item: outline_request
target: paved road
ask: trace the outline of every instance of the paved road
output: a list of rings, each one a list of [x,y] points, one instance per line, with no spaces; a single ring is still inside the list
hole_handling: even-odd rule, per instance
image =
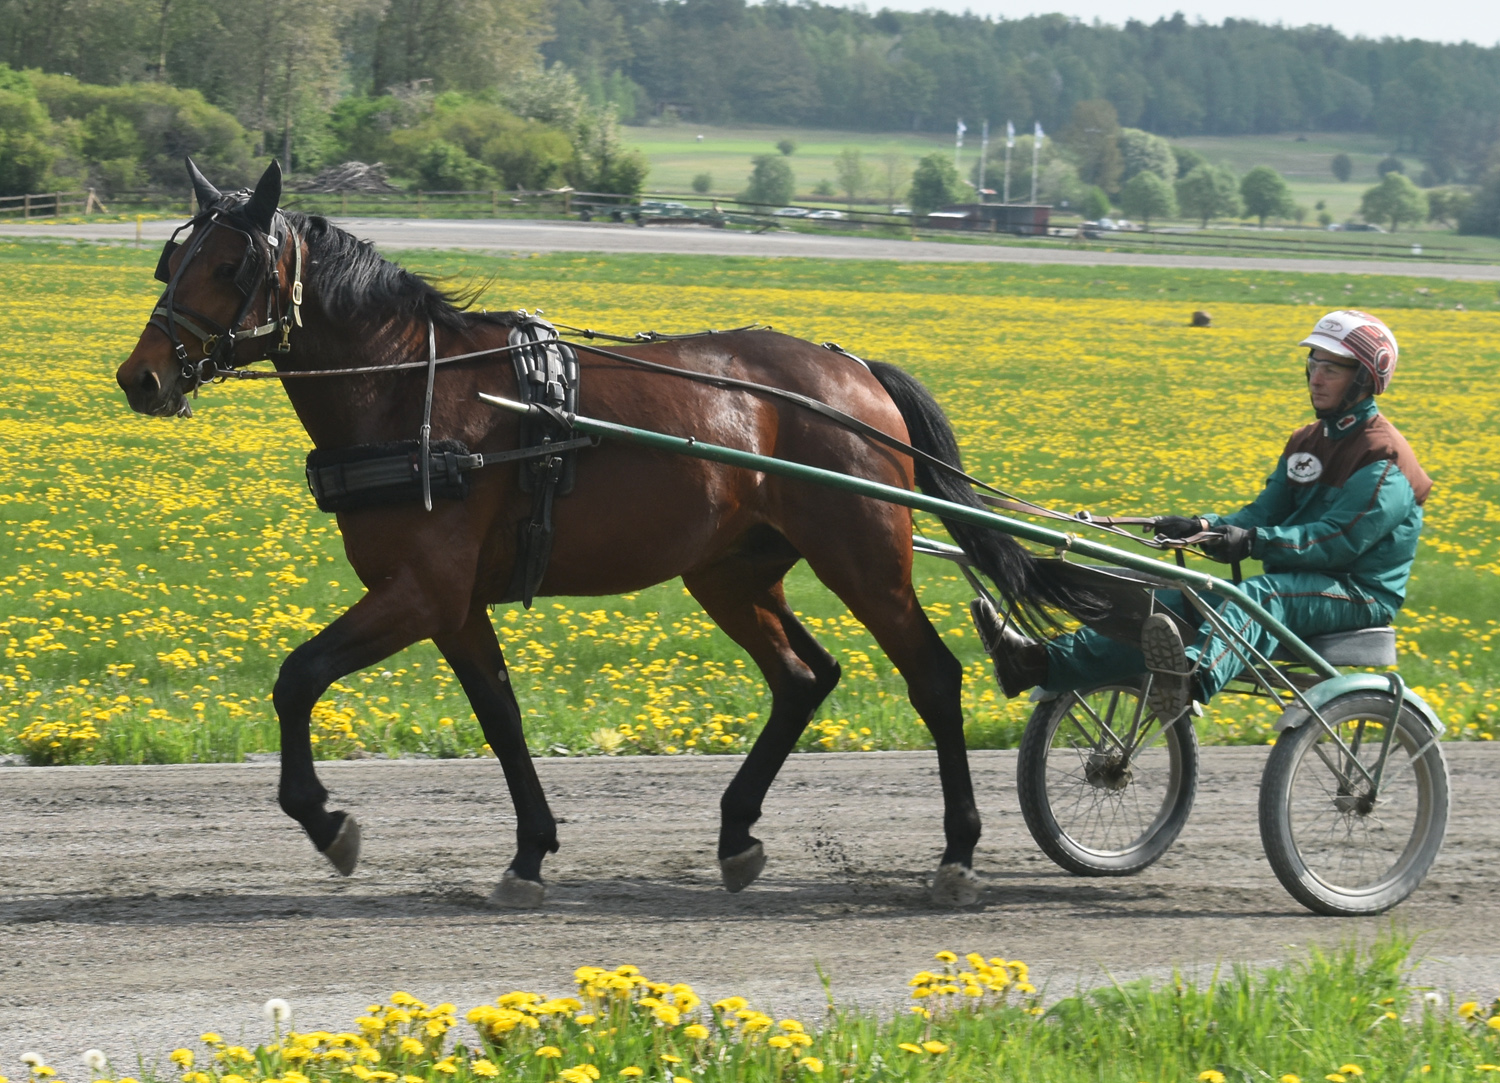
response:
[[[932,909],[923,888],[940,851],[940,807],[934,757],[924,753],[794,755],[772,791],[759,829],[771,859],[763,880],[736,897],[721,891],[713,855],[718,796],[739,758],[543,759],[537,764],[553,808],[562,818],[560,852],[546,862],[552,896],[541,911],[497,914],[484,901],[508,859],[514,824],[501,770],[488,760],[329,763],[320,770],[338,805],[356,811],[365,829],[365,861],[352,879],[339,881],[276,806],[274,764],[0,770],[0,1071],[16,1079],[26,1047],[75,1073],[80,1050],[96,1045],[124,1065],[210,1030],[254,1040],[264,1035],[258,1007],[270,995],[292,1001],[300,1028],[347,1026],[370,1000],[399,988],[465,1009],[517,987],[560,996],[578,964],[634,962],[655,977],[688,981],[710,995],[747,994],[765,1009],[817,1016],[822,994],[813,964],[822,964],[840,1001],[890,1009],[904,998],[904,981],[943,947],[1025,959],[1054,995],[1114,976],[1165,975],[1175,963],[1201,974],[1221,960],[1265,962],[1380,931],[1389,921],[1325,919],[1303,911],[1281,890],[1259,849],[1255,804],[1265,748],[1206,748],[1196,808],[1174,849],[1139,877],[1091,881],[1067,876],[1041,856],[1025,831],[1016,803],[1014,752],[978,752],[972,759],[986,832],[975,862],[987,885],[981,906],[959,912]],[[1423,934],[1421,978],[1487,1003],[1500,986],[1500,894],[1495,891],[1500,822],[1493,814],[1500,748],[1448,745],[1454,799],[1447,844],[1425,885],[1394,914],[1398,925]]]
[[[787,232],[756,234],[691,226],[656,226],[643,229],[630,225],[560,221],[344,219],[339,224],[383,249],[420,248],[531,252],[588,252],[770,257],[783,256],[849,259],[883,259],[919,262],[1023,263],[1092,266],[1146,266],[1220,270],[1397,275],[1500,282],[1500,266],[1347,259],[1303,259],[1198,255],[1136,254],[1083,250],[833,236]],[[120,241],[134,239],[136,227],[131,223],[76,225],[29,225],[11,223],[0,226],[0,236],[38,236]],[[145,222],[144,238],[153,244],[165,239],[178,222]]]

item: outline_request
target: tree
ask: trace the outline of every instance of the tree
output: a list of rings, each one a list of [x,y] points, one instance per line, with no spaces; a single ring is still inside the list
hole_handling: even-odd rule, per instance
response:
[[[913,174],[909,200],[914,215],[925,215],[944,206],[959,202],[962,197],[961,182],[950,155],[942,152],[925,155],[919,162]]]
[[[27,77],[0,64],[0,195],[23,194],[43,190],[49,178],[57,150],[48,142],[53,130],[47,111],[37,99],[33,86]]]
[[[1186,176],[1199,166],[1208,164],[1207,160],[1200,152],[1171,143],[1170,148],[1176,163],[1175,180]]]
[[[1392,172],[1405,174],[1406,164],[1399,158],[1393,155],[1389,155],[1381,160],[1377,165],[1377,174],[1382,178]]]
[[[454,89],[482,95],[505,83],[514,73],[535,67],[539,45],[548,32],[548,7],[543,0],[387,0],[375,32],[372,80],[375,91],[421,79],[431,79],[436,90]],[[295,0],[318,7],[324,0]]]
[[[1286,182],[1278,172],[1269,166],[1258,166],[1251,169],[1240,181],[1240,193],[1246,213],[1259,219],[1259,225],[1263,230],[1267,217],[1290,215],[1293,211],[1293,203]]]
[[[1352,161],[1347,153],[1340,152],[1331,158],[1331,171],[1339,182],[1347,182],[1352,174]]]
[[[1152,218],[1164,218],[1176,214],[1177,206],[1172,187],[1156,172],[1144,169],[1126,183],[1121,192],[1121,205],[1126,214],[1140,219],[1147,229]]]
[[[1473,194],[1467,189],[1460,187],[1439,187],[1428,190],[1428,220],[1438,222],[1450,228],[1457,228],[1473,198]]]
[[[777,149],[782,155],[790,157],[796,151],[798,144],[793,140],[784,138],[778,141],[776,145]]]
[[[1386,174],[1379,185],[1367,190],[1362,197],[1360,214],[1367,222],[1390,221],[1392,233],[1398,230],[1400,222],[1421,222],[1429,211],[1426,197],[1409,178],[1395,171]]]
[[[795,177],[786,156],[763,154],[752,158],[753,168],[747,189],[740,197],[742,202],[782,205],[788,203],[793,197],[795,189]]]
[[[867,185],[869,173],[858,148],[846,147],[834,158],[834,170],[838,188],[846,196],[846,205],[852,210],[854,201]]]
[[[1127,182],[1143,171],[1149,170],[1168,182],[1175,180],[1177,175],[1177,161],[1167,140],[1142,130],[1122,127],[1119,138],[1119,145],[1123,164],[1122,181]]]
[[[1096,220],[1109,214],[1111,207],[1109,199],[1102,189],[1096,186],[1091,186],[1086,191],[1080,203],[1080,212],[1086,220]]]
[[[706,171],[695,175],[692,180],[691,185],[695,193],[702,195],[706,194],[712,189],[712,175]]]
[[[1500,166],[1490,172],[1463,211],[1459,220],[1458,232],[1462,234],[1500,236]]]
[[[1082,182],[1103,188],[1108,193],[1117,192],[1124,165],[1119,146],[1120,127],[1114,106],[1105,100],[1089,100],[1075,104],[1070,122],[1063,136],[1064,144],[1075,163]]]
[[[895,148],[889,148],[880,155],[876,176],[879,189],[889,210],[894,210],[899,198],[906,192],[911,178],[911,165],[908,157]]]
[[[1231,171],[1204,163],[1198,166],[1176,184],[1177,200],[1182,213],[1200,220],[1201,228],[1206,228],[1209,221],[1216,218],[1237,216],[1241,211],[1237,180]]]

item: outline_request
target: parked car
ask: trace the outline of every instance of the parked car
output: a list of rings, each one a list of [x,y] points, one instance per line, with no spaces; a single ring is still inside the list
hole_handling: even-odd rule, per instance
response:
[[[1343,231],[1350,232],[1362,232],[1385,233],[1386,231],[1378,225],[1370,223],[1346,223],[1343,227]]]
[[[786,217],[807,217],[811,214],[808,209],[799,207],[784,207],[772,212],[773,216]]]
[[[841,220],[846,218],[845,214],[836,210],[828,209],[819,209],[807,214],[808,219],[829,220]]]
[[[892,208],[891,213],[897,215],[906,215],[908,216],[912,214],[911,208],[907,206],[897,206]]]

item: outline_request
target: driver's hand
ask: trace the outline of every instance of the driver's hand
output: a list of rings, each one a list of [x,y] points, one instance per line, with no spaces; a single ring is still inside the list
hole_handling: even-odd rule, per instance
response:
[[[1183,539],[1202,532],[1206,529],[1206,525],[1202,519],[1168,515],[1157,517],[1145,528],[1146,532],[1173,539]]]

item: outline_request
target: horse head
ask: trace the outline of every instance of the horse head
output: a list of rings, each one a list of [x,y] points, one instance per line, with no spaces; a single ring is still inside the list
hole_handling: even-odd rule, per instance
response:
[[[117,371],[117,379],[134,411],[155,416],[191,416],[188,395],[214,376],[264,358],[270,351],[287,353],[291,328],[300,324],[302,241],[278,208],[282,181],[280,164],[273,160],[252,190],[223,193],[207,180],[190,159],[185,160],[199,209],[164,245],[155,275],[166,287],[134,349]]]

